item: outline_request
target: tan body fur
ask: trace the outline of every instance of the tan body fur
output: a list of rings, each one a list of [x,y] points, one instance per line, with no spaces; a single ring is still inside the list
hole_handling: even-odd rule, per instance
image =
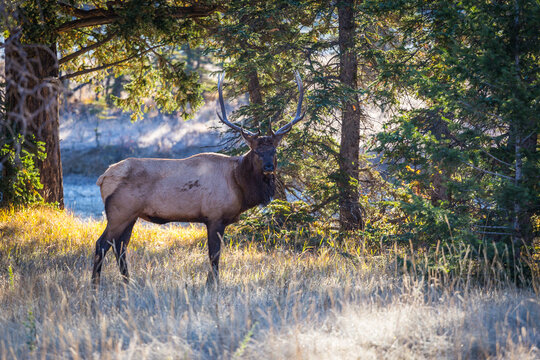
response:
[[[242,208],[242,195],[236,182],[234,172],[242,158],[212,153],[203,153],[184,159],[143,159],[129,158],[110,166],[97,182],[101,189],[101,196],[107,207],[107,216],[110,225],[122,225],[139,217],[147,221],[160,222],[176,221],[205,223],[225,219],[232,223],[240,213]]]

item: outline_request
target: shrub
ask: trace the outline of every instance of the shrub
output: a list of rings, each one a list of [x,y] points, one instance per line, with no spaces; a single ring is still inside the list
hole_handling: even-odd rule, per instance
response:
[[[44,142],[34,141],[35,152],[29,151],[25,146],[25,141],[22,136],[16,142],[5,144],[0,150],[0,157],[3,161],[0,185],[0,202],[1,206],[39,203],[44,200],[38,191],[43,188],[40,179],[39,171],[36,166],[36,162],[44,160],[46,156]],[[15,150],[19,147],[20,151]]]

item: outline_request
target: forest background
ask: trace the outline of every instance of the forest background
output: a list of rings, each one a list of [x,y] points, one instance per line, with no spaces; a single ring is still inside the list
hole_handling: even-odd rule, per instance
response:
[[[60,95],[74,87],[90,83],[108,104],[129,111],[133,122],[154,109],[189,119],[213,92],[213,72],[226,71],[229,99],[249,97],[233,116],[248,128],[267,131],[270,125],[287,121],[296,96],[292,72],[300,70],[306,89],[305,121],[288,137],[286,146],[281,149],[278,200],[261,216],[274,225],[283,226],[284,216],[293,227],[321,223],[340,232],[362,230],[362,238],[381,239],[432,246],[439,241],[460,241],[477,249],[483,244],[511,252],[515,262],[525,250],[531,253],[540,202],[538,156],[538,2],[505,2],[341,1],[333,3],[312,1],[242,2],[157,2],[131,1],[112,3],[8,2],[2,8],[5,44],[5,81],[2,94],[2,201],[3,205],[43,201],[63,206],[62,175],[58,129]],[[370,134],[372,109],[379,109],[387,118],[383,128]],[[234,154],[246,150],[233,135],[228,135],[224,150]]]
[[[202,107],[215,101],[216,73],[226,71],[226,98],[235,103],[232,119],[251,130],[267,131],[291,120],[297,95],[293,72],[299,71],[305,86],[304,120],[293,129],[279,150],[278,193],[270,206],[245,213],[236,233],[265,248],[285,246],[295,251],[318,251],[326,246],[353,246],[358,253],[377,256],[393,248],[400,268],[417,273],[415,255],[424,258],[423,272],[463,277],[463,258],[472,261],[467,271],[478,275],[485,269],[480,263],[496,264],[509,282],[538,290],[540,176],[538,149],[540,4],[536,1],[268,1],[76,1],[27,0],[1,3],[0,13],[3,29],[4,72],[0,89],[2,122],[1,138],[2,206],[8,209],[38,203],[64,205],[62,157],[84,164],[85,171],[98,172],[127,155],[180,156],[170,151],[150,154],[141,149],[122,151],[99,145],[99,134],[96,130],[96,148],[84,154],[60,154],[59,113],[74,106],[85,113],[95,111],[136,121],[153,112],[188,120]],[[247,150],[235,133],[224,133],[216,147],[231,155]],[[69,93],[83,86],[95,92],[95,101],[83,104],[70,104]],[[382,126],[373,126],[375,114],[381,114]]]

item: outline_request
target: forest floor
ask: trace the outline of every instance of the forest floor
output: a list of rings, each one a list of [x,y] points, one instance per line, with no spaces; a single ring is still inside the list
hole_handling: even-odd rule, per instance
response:
[[[81,220],[66,212],[48,208],[0,210],[0,359],[302,359],[460,359],[540,359],[540,299],[532,288],[519,288],[487,267],[481,280],[468,276],[440,276],[433,272],[418,273],[404,270],[397,260],[397,249],[385,249],[373,255],[366,254],[353,242],[345,246],[324,246],[308,251],[296,251],[279,245],[274,248],[263,247],[231,228],[226,237],[221,259],[219,288],[205,286],[208,264],[204,227],[159,226],[137,223],[128,252],[132,283],[126,286],[122,282],[111,250],[106,259],[99,292],[93,292],[90,281],[94,243],[106,225],[103,221]]]

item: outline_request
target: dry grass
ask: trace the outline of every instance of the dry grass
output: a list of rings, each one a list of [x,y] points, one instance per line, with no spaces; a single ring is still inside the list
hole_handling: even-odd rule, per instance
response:
[[[180,359],[249,358],[289,359],[472,358],[536,359],[540,357],[540,300],[531,290],[517,288],[504,281],[492,282],[492,286],[482,286],[469,282],[455,282],[451,285],[397,271],[392,253],[377,257],[345,256],[338,249],[325,247],[314,253],[299,253],[282,250],[262,250],[255,246],[231,244],[223,250],[220,287],[216,291],[205,286],[208,267],[204,229],[195,227],[136,225],[128,257],[133,281],[128,287],[123,286],[112,253],[107,257],[99,293],[93,294],[89,279],[94,244],[105,225],[101,222],[83,222],[63,212],[49,209],[27,209],[16,211],[0,211],[0,359]]]

